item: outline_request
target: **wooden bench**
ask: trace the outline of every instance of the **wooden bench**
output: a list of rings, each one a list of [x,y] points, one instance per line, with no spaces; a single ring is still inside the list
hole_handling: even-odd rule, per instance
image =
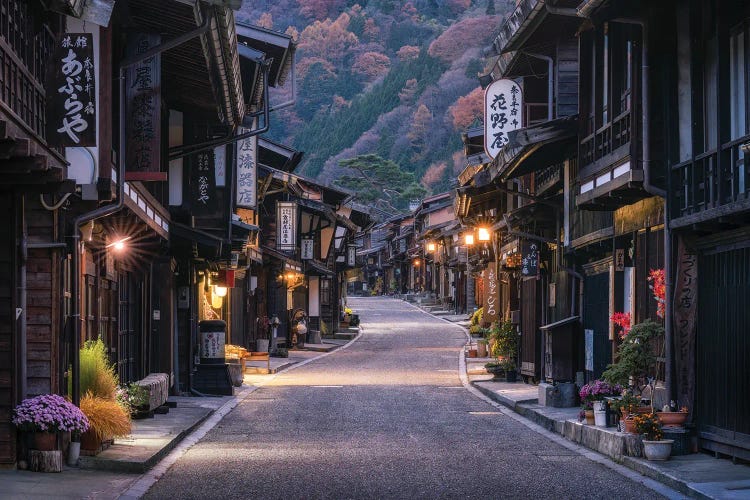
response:
[[[242,372],[244,373],[248,367],[246,362],[255,361],[266,361],[268,374],[270,371],[270,356],[268,352],[250,351],[243,347],[235,345],[225,345],[225,356],[228,360],[233,359],[238,360],[242,367]]]

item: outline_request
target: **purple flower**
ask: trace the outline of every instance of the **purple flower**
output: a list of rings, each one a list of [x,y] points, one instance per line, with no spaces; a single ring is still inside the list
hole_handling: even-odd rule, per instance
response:
[[[61,396],[54,394],[46,394],[23,400],[14,410],[12,422],[23,431],[73,432],[85,432],[89,427],[89,421],[79,408]]]

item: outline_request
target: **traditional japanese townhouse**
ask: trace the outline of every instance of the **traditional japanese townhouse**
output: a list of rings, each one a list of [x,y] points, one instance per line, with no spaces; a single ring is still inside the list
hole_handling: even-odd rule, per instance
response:
[[[746,303],[750,294],[750,172],[747,161],[750,150],[750,93],[747,88],[750,65],[750,5],[741,1],[670,1],[644,10],[642,19],[651,38],[643,44],[650,48],[650,67],[659,68],[651,88],[664,88],[664,95],[653,95],[650,128],[664,149],[665,155],[653,155],[652,160],[669,173],[667,207],[668,211],[671,249],[667,272],[667,315],[673,320],[674,370],[671,398],[689,408],[697,429],[700,446],[721,455],[750,459],[750,385],[747,374],[750,370],[750,314]]]
[[[347,246],[353,235],[360,231],[360,227],[352,219],[356,219],[356,214],[344,204],[352,197],[350,193],[321,185],[312,180],[261,164],[259,202],[264,216],[261,221],[261,247],[265,263],[258,283],[265,295],[265,316],[278,319],[277,336],[272,339],[272,348],[283,346],[293,347],[296,335],[292,328],[298,310],[309,318],[309,328],[333,331],[338,325],[340,315],[346,268],[355,266],[356,253],[353,245]],[[297,343],[304,342],[304,338],[296,338]]]
[[[389,234],[390,248],[389,262],[393,267],[393,278],[396,282],[397,289],[397,293],[405,294],[414,291],[415,280],[419,275],[419,271],[414,269],[415,263],[411,257],[411,252],[417,247],[414,243],[414,234],[413,217],[411,214],[395,216],[389,221],[390,225],[390,236]]]
[[[613,358],[613,351],[619,342],[611,317],[616,311],[629,315],[633,324],[649,319],[663,321],[647,279],[650,271],[664,269],[666,264],[664,217],[666,131],[671,128],[665,120],[664,106],[671,98],[662,73],[662,60],[651,58],[655,48],[670,46],[669,36],[642,22],[650,15],[672,15],[660,5],[590,1],[579,5],[579,13],[586,18],[579,35],[580,70],[579,75],[579,144],[577,164],[570,172],[571,248],[575,252],[577,268],[585,274],[582,317],[587,355],[585,361],[587,378],[597,378]],[[659,364],[659,380],[665,381],[663,354]],[[657,352],[662,352],[662,346],[656,346]]]
[[[498,278],[512,285],[509,290],[513,303],[520,305],[518,311],[509,316],[519,322],[520,334],[519,370],[525,380],[574,381],[577,372],[583,372],[583,341],[580,329],[580,312],[573,299],[578,286],[576,280],[581,277],[565,254],[572,211],[567,207],[566,176],[575,165],[577,150],[578,118],[578,44],[576,32],[581,22],[571,2],[547,2],[528,1],[519,3],[513,15],[507,19],[493,45],[499,55],[490,73],[492,79],[512,79],[521,86],[523,95],[522,127],[507,133],[508,140],[486,169],[499,197],[505,198],[502,216],[493,226],[497,243]]]
[[[421,243],[421,254],[424,272],[424,290],[436,299],[442,302],[445,297],[440,294],[443,280],[441,275],[444,270],[441,265],[442,245],[442,230],[448,227],[456,222],[453,206],[453,198],[454,194],[452,191],[434,195],[423,199],[419,206],[414,212],[417,241]]]
[[[63,297],[60,284],[63,279],[60,263],[66,258],[65,229],[59,208],[71,197],[72,186],[66,182],[67,168],[63,150],[52,148],[47,140],[45,71],[52,62],[57,40],[64,29],[63,16],[47,11],[41,2],[4,0],[0,4],[0,169],[0,206],[6,217],[0,227],[0,274],[3,278],[0,288],[0,467],[13,467],[17,458],[17,435],[11,420],[12,409],[25,397],[43,393],[59,392],[63,384],[58,356],[62,341],[61,318],[69,310],[70,302]]]

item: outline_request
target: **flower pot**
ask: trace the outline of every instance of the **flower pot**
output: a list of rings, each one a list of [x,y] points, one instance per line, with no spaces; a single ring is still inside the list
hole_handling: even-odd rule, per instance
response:
[[[659,461],[667,460],[669,458],[674,440],[649,441],[644,439],[643,441],[644,455],[648,460]]]
[[[585,421],[587,425],[594,425],[595,423],[594,411],[592,410],[585,410]]]
[[[627,433],[634,434],[636,433],[635,424],[634,420],[631,418],[625,418],[622,420],[623,424],[623,432]]]
[[[505,370],[499,365],[491,365],[489,366],[485,366],[486,371],[493,375],[493,380],[501,380],[505,378]]]
[[[506,370],[505,375],[505,381],[511,383],[513,383],[517,381],[517,374],[516,370]]]
[[[477,349],[471,348],[468,351],[468,357],[471,358],[476,358],[478,354]]]
[[[688,412],[658,412],[657,415],[662,425],[667,426],[682,426],[686,421],[688,416]]]
[[[76,466],[78,462],[80,454],[81,442],[71,441],[69,445],[68,452],[67,462],[69,466]]]
[[[269,348],[269,339],[257,339],[256,342],[256,351],[267,352],[268,352]]]
[[[606,410],[598,410],[594,409],[593,412],[594,416],[595,426],[600,427],[607,427],[607,417]]]
[[[34,432],[34,448],[39,451],[55,451],[57,444],[57,434],[49,432]]]
[[[598,401],[593,401],[592,406],[593,404],[593,409],[595,412],[598,411],[606,411],[606,403],[602,400],[596,400]]]
[[[478,357],[483,357],[481,358],[487,357],[488,352],[487,351],[487,343],[484,341],[478,341],[477,344]]]

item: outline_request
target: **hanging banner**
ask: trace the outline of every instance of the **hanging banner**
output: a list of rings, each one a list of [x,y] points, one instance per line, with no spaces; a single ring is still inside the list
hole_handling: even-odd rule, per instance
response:
[[[56,42],[53,55],[50,59],[52,66],[49,75],[47,100],[46,133],[48,144],[56,147],[97,146],[97,131],[96,96],[93,37],[92,33],[66,33]]]
[[[161,72],[160,55],[156,55],[129,67],[126,74],[127,130],[126,169],[126,180],[167,181],[167,172],[161,172],[160,130],[161,124]],[[138,33],[129,35],[126,50],[128,56],[141,54],[161,43],[161,35]]]
[[[313,259],[314,255],[314,239],[301,239],[301,260],[309,260]]]
[[[490,262],[484,273],[484,294],[483,321],[487,324],[491,325],[499,320],[499,284],[497,276],[497,262]]]
[[[691,421],[693,416],[692,412],[695,392],[695,336],[696,314],[698,298],[698,262],[697,255],[690,252],[686,247],[682,238],[678,238],[678,253],[673,306],[674,352],[675,358],[676,388],[678,404],[689,408]]]
[[[221,146],[214,149],[215,180],[216,186],[219,187],[225,187],[226,183],[226,146]]]
[[[255,208],[257,204],[257,162],[256,164],[258,145],[258,140],[257,135],[237,142],[237,150],[236,199],[236,206],[246,208]],[[238,132],[240,134],[246,133],[248,129],[240,128]]]
[[[522,94],[520,86],[512,80],[502,79],[494,82],[487,87],[484,98],[484,143],[485,151],[490,158],[494,159],[508,140],[508,132],[522,127]]]
[[[356,265],[356,246],[354,245],[348,245],[347,248],[347,254],[346,263],[348,267],[355,267]]]
[[[537,242],[527,240],[522,243],[521,274],[524,276],[538,276],[539,272],[539,247]]]
[[[292,251],[296,250],[297,210],[297,205],[293,202],[277,202],[277,250],[284,251]]]
[[[216,199],[215,168],[214,150],[206,150],[193,155],[192,159],[191,180],[191,201],[192,213],[195,215],[211,215],[216,211],[217,205]]]

